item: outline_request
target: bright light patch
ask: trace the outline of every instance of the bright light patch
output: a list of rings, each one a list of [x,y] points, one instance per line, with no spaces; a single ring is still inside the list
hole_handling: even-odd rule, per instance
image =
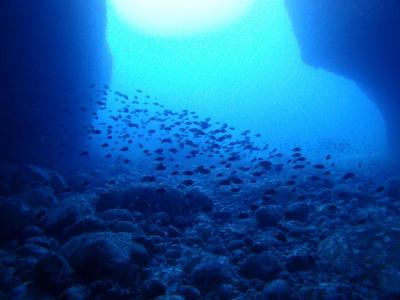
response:
[[[131,26],[139,30],[149,34],[160,35],[187,35],[199,33],[217,29],[224,26],[228,25],[243,16],[250,7],[254,0],[111,0],[120,17]]]

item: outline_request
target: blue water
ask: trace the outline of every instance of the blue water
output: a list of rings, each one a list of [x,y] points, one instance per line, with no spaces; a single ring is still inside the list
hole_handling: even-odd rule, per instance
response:
[[[269,1],[257,0],[255,4],[241,19],[230,25],[214,31],[185,37],[157,36],[149,35],[131,27],[121,19],[111,2],[108,3],[108,40],[113,58],[113,71],[112,82],[113,88],[132,94],[136,88],[140,88],[156,98],[169,109],[184,109],[195,110],[202,116],[229,123],[241,129],[248,129],[261,133],[271,144],[300,144],[313,150],[335,144],[340,144],[350,152],[363,156],[385,150],[385,135],[383,121],[378,109],[354,83],[329,72],[307,66],[301,59],[300,50],[292,30],[289,18],[282,0]]]
[[[233,23],[199,33],[180,35],[155,35],[135,28],[122,19],[109,0],[107,9],[107,45],[104,41],[105,9],[100,0],[38,1],[13,1],[0,8],[0,29],[9,40],[0,49],[6,67],[0,83],[0,299],[153,300],[342,300],[400,300],[400,183],[398,168],[386,151],[386,140],[383,118],[375,105],[354,82],[304,63],[283,0],[255,0],[251,9]],[[364,70],[387,71],[383,62],[378,60],[371,66],[354,64]],[[371,76],[386,88],[393,82],[377,73]],[[155,0],[120,0],[126,3],[148,3]],[[381,53],[378,43],[365,54]],[[112,55],[112,83],[108,83],[111,61],[108,45]],[[393,109],[386,117],[386,122],[398,113]],[[213,3],[236,0],[195,0]],[[368,91],[386,95],[387,89]],[[292,0],[306,5],[319,2]],[[393,99],[377,97],[380,104]],[[370,1],[373,7],[385,1]],[[322,3],[346,3],[333,0]]]

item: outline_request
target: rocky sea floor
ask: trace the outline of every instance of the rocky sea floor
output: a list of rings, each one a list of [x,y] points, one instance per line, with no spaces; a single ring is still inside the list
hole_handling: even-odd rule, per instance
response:
[[[118,178],[110,185],[110,178],[100,174],[76,174],[65,178],[56,172],[31,165],[20,167],[2,163],[0,175],[0,283],[1,299],[245,299],[400,299],[400,180],[387,178],[377,189],[361,179],[339,183],[333,186],[299,185],[295,191],[283,185],[276,189],[270,188],[266,197],[258,198],[255,186],[243,191],[241,196],[229,196],[212,188],[188,187],[184,190],[164,183],[143,183],[133,175],[125,180]],[[268,183],[260,181],[258,188],[265,188]]]

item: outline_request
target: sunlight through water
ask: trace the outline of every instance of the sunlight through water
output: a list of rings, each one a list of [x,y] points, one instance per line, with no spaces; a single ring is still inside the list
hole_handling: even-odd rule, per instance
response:
[[[173,36],[188,35],[206,32],[226,26],[237,20],[246,13],[255,0],[157,0],[111,0],[120,17],[127,23],[138,30],[148,34]]]

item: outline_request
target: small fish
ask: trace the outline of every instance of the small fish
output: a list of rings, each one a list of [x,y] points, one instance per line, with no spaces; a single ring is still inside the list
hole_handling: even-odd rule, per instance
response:
[[[80,156],[89,156],[89,152],[85,150],[86,151],[82,151],[80,154]]]
[[[292,186],[296,184],[296,181],[292,179],[290,181],[289,179],[286,183],[287,185]]]
[[[194,184],[194,181],[190,179],[186,179],[188,180],[184,180],[183,179],[182,184],[186,186],[190,186]]]
[[[355,174],[350,172],[348,173],[347,173],[344,175],[343,175],[342,179],[347,180],[354,178],[355,178]]]
[[[313,166],[315,167],[313,168],[318,169],[323,169],[326,167],[322,164],[317,164]]]
[[[244,183],[242,179],[236,177],[232,177],[231,179],[230,177],[230,181],[235,184],[242,184]]]
[[[275,189],[271,188],[269,189],[268,189],[264,191],[264,195],[274,196],[275,195],[278,193]]]
[[[167,169],[167,167],[162,163],[158,163],[155,168],[157,171],[163,171]]]
[[[226,186],[231,185],[231,181],[229,179],[226,179],[219,181],[219,185],[222,186]]]

